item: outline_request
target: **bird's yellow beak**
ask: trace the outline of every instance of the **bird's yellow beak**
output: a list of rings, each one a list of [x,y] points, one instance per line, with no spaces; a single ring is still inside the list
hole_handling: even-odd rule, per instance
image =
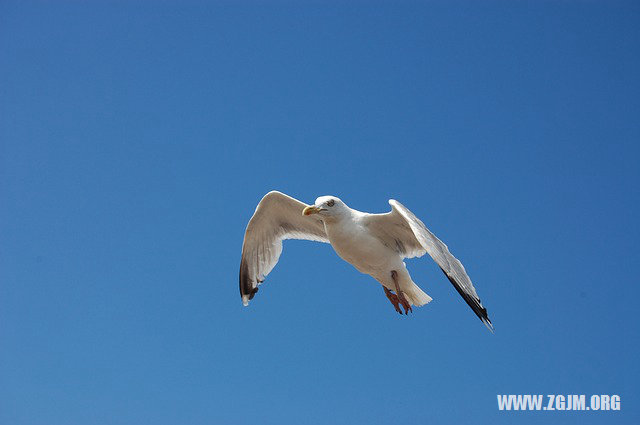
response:
[[[320,211],[320,208],[318,208],[314,206],[307,206],[309,207],[305,207],[302,212],[303,215],[306,216],[317,213]]]

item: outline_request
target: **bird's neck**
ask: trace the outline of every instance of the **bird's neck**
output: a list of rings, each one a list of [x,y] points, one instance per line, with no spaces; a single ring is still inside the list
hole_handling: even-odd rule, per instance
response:
[[[336,227],[338,228],[351,223],[357,220],[360,214],[361,215],[363,214],[358,211],[350,209],[343,211],[339,214],[332,216],[323,218],[325,226]]]

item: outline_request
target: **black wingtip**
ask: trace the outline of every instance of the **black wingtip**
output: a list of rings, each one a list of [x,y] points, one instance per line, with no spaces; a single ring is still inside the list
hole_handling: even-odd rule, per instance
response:
[[[490,319],[489,319],[487,311],[485,307],[481,305],[480,299],[476,299],[470,296],[462,290],[461,286],[451,277],[449,275],[445,270],[441,268],[442,271],[457,291],[465,301],[485,325],[493,334],[494,330],[494,327]]]
[[[259,288],[255,287],[254,289],[249,273],[248,266],[244,258],[241,261],[239,275],[239,285],[240,293],[242,298],[247,297],[251,300]]]

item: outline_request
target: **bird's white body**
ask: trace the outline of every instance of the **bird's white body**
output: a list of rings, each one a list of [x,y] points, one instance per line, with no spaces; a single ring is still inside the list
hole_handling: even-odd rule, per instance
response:
[[[399,256],[393,254],[378,240],[369,233],[364,231],[364,226],[360,219],[356,211],[350,211],[350,215],[342,217],[338,220],[324,222],[325,230],[329,240],[336,253],[343,259],[352,265],[361,272],[372,275],[382,269],[395,266],[394,261],[396,256],[399,261]]]
[[[367,230],[366,218],[368,214],[349,208],[348,214],[342,214],[336,220],[324,220],[325,230],[331,245],[337,254],[344,260],[352,265],[360,272],[371,276],[388,289],[396,291],[395,283],[390,275],[394,269],[398,274],[398,281],[400,289],[406,294],[413,305],[421,306],[433,300],[413,282],[402,257]]]

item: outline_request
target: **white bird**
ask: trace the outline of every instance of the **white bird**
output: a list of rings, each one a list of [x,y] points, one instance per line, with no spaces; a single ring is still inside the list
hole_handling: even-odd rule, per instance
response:
[[[412,212],[395,200],[389,200],[392,210],[383,214],[369,214],[352,209],[336,196],[324,196],[317,198],[313,206],[307,205],[281,192],[271,191],[262,198],[247,226],[243,244],[240,268],[239,283],[242,302],[246,307],[258,290],[259,286],[276,264],[282,252],[282,241],[286,239],[302,239],[330,243],[338,255],[361,272],[370,275],[382,285],[385,293],[397,312],[402,314],[401,305],[405,314],[412,310],[411,305],[422,307],[433,299],[420,289],[412,280],[403,259],[417,257],[428,253],[439,266],[458,292],[481,320],[493,332],[493,326],[463,265],[449,252],[448,247],[433,234],[426,227]]]

